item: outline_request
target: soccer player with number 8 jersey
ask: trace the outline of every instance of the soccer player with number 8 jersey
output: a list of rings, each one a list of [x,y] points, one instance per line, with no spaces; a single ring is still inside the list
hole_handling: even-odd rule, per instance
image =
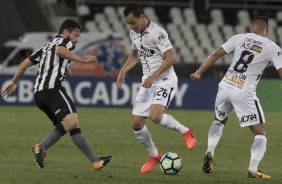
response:
[[[263,157],[266,150],[267,140],[265,128],[265,117],[259,100],[256,95],[256,87],[261,77],[263,72],[272,62],[282,78],[282,63],[281,48],[274,42],[267,38],[268,32],[268,21],[266,17],[257,17],[251,22],[250,29],[250,33],[242,34],[237,34],[233,36],[218,49],[206,58],[198,70],[190,75],[191,79],[195,81],[199,80],[205,71],[220,58],[226,54],[234,53],[231,64],[221,82],[220,82],[215,104],[215,118],[209,130],[208,139],[208,146],[202,169],[206,173],[212,172],[213,168],[213,160],[215,149],[222,135],[223,128],[231,111],[235,110],[240,126],[243,127],[249,127],[254,137],[254,141],[251,148],[251,156],[247,176],[250,178],[262,178],[267,179],[271,177],[258,170],[258,166]]]

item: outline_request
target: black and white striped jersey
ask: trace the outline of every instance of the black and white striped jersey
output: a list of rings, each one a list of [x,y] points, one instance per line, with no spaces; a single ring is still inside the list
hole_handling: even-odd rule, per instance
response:
[[[50,89],[62,87],[64,82],[67,75],[67,71],[71,61],[58,56],[55,52],[56,47],[60,46],[64,46],[65,47],[69,50],[73,50],[75,48],[74,47],[73,43],[69,40],[62,37],[58,35],[44,46],[32,54],[29,58],[33,64],[39,64],[39,68],[37,74],[37,76],[34,87],[34,93],[45,89]]]

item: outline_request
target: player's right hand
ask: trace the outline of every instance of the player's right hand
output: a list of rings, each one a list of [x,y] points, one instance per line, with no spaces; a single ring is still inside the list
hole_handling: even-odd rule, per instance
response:
[[[84,63],[97,62],[97,58],[95,56],[91,55],[88,55],[84,57]]]
[[[201,76],[200,75],[196,73],[192,73],[191,75],[190,73],[190,77],[193,81],[197,81],[200,80]]]
[[[3,91],[2,93],[2,97],[8,96],[7,97],[7,99],[10,95],[10,94],[16,90],[17,84],[11,83],[9,83]]]

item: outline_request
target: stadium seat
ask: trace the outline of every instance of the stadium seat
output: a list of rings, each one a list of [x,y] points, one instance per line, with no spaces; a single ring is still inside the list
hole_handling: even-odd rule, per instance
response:
[[[82,5],[78,5],[77,10],[77,15],[81,17],[90,15],[90,11],[89,6],[85,4],[80,4]]]
[[[246,26],[239,24],[237,25],[235,25],[235,34],[246,33],[247,31],[247,26]]]
[[[192,53],[193,53],[195,57],[195,61],[197,64],[201,64],[203,62],[207,55],[204,53],[204,49],[203,49],[200,47],[193,47],[192,49]]]
[[[276,30],[276,33],[278,37],[277,38],[277,44],[282,45],[282,26],[278,26]]]
[[[249,13],[247,10],[240,10],[237,12],[237,16],[238,22],[239,24],[245,26],[249,26],[251,21]]]
[[[195,10],[191,8],[185,8],[183,11],[183,13],[186,23],[190,25],[196,25],[198,23],[196,15]]]
[[[89,21],[86,21],[84,25],[85,25],[85,29],[89,32],[98,33],[101,31],[97,28],[97,26],[94,21],[91,20],[87,20]]]
[[[123,16],[124,18],[123,13],[123,12],[125,8],[125,6],[118,6],[117,9],[117,13],[120,18],[120,20],[123,20]],[[122,22],[123,22],[124,21],[122,21]]]
[[[221,9],[212,9],[210,13],[211,20],[212,22],[210,23],[217,25],[224,25],[224,21],[223,16]]]
[[[276,19],[279,25],[282,25],[282,10],[278,11],[277,11],[276,15]]]
[[[178,32],[178,29],[176,24],[172,23],[168,23],[166,26],[167,32],[169,33],[169,37],[170,36],[176,32]]]
[[[111,28],[109,23],[106,18],[105,14],[101,13],[96,13],[94,16],[94,20],[98,26],[101,32],[113,32],[113,30]]]
[[[170,17],[173,23],[175,23],[177,25],[183,24],[184,20],[183,19],[182,13],[180,8],[176,7],[172,7],[169,12]]]
[[[187,47],[192,48],[190,47],[197,46],[198,44],[198,40],[197,42],[196,36],[192,28],[193,27],[187,24],[181,24],[180,26],[180,30],[181,34],[184,39],[186,43]]]
[[[57,4],[59,2],[56,0],[45,0],[43,1],[49,4]]]
[[[270,25],[269,29],[269,33],[268,38],[271,40],[277,40],[276,32],[275,31],[276,27],[271,27]]]
[[[159,19],[155,12],[155,9],[152,7],[145,7],[144,10],[145,16],[147,16],[149,20],[154,22],[160,25],[161,26],[162,26],[160,22],[159,23]]]
[[[117,14],[116,9],[112,6],[105,6],[103,11],[106,17],[105,17],[109,23],[109,24],[113,24],[115,22],[119,22],[123,20],[120,20],[119,16],[117,16]]]
[[[223,33],[224,39],[227,40],[235,34],[234,31],[233,26],[229,25],[223,25],[221,28]]]
[[[185,47],[179,49],[180,58],[179,58],[183,63],[188,64],[195,64],[197,63],[195,59],[193,54],[189,48]]]
[[[215,8],[207,10],[210,19],[208,19],[203,23],[203,17],[198,17],[196,10],[190,7],[180,7],[174,6],[166,8],[168,11],[166,17],[159,13],[165,11],[156,11],[156,6],[150,6],[144,5],[144,11],[145,15],[149,20],[157,23],[161,26],[165,28],[176,51],[178,59],[187,64],[200,64],[204,59],[233,35],[239,33],[244,33],[248,32],[250,21],[250,12],[247,10],[239,10],[234,18],[235,24],[225,24],[229,21],[225,19],[223,9]],[[130,45],[129,35],[129,29],[127,25],[123,20],[123,11],[126,6],[114,6],[106,5],[102,10],[102,12],[95,12],[93,20],[85,21],[85,27],[88,31],[95,32],[117,32],[124,36],[126,44]],[[282,45],[282,11],[277,11],[274,17],[269,17],[269,27],[270,31],[269,38],[276,41],[277,43]],[[231,61],[230,56],[225,56],[215,65],[220,65],[229,63]],[[130,51],[130,47],[128,47],[128,51]]]

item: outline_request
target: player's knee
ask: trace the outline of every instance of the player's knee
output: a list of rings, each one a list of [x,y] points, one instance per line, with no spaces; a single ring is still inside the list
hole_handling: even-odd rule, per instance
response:
[[[250,128],[254,136],[261,135],[262,136],[266,136],[266,131],[263,123],[259,123],[261,124],[255,124],[257,125],[250,126]]]
[[[162,116],[155,114],[150,114],[149,119],[150,119],[155,123],[159,124],[161,122],[162,118]]]
[[[72,113],[74,114],[70,114],[65,117],[62,122],[67,132],[73,129],[78,128],[79,128],[79,123],[78,118],[76,113]]]
[[[135,131],[139,131],[143,129],[144,125],[136,122],[132,122],[132,129]]]
[[[146,118],[144,117],[133,115],[132,118],[132,125],[131,125],[134,131],[138,131],[142,130],[145,124],[145,122]]]

